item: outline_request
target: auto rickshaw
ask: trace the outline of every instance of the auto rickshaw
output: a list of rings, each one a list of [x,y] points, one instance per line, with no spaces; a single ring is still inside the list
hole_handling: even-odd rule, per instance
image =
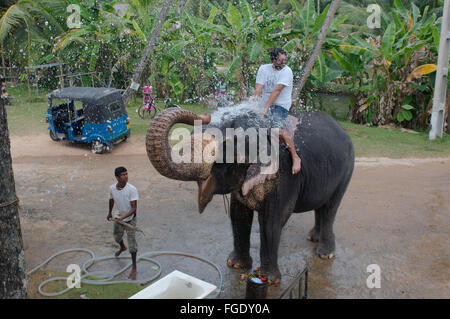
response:
[[[64,140],[72,142],[79,142],[90,143],[92,148],[92,152],[99,154],[112,149],[113,145],[127,139],[130,135],[130,121],[123,102],[120,90],[112,88],[68,87],[69,88],[58,89],[47,95],[49,101],[49,105],[45,119],[49,126],[48,128],[50,137],[53,141]],[[63,100],[62,103],[55,103],[55,99]]]

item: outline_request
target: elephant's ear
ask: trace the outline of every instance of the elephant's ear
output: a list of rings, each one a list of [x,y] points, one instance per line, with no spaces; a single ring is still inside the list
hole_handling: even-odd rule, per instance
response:
[[[251,197],[258,202],[264,200],[265,196],[273,190],[274,181],[277,175],[276,173],[277,171],[273,165],[265,166],[261,164],[252,164],[247,171],[247,174],[241,189],[243,197]]]

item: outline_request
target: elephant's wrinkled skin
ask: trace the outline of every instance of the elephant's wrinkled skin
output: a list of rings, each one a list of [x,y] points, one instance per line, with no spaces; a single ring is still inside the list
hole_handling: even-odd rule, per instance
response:
[[[271,282],[280,281],[281,275],[278,266],[278,251],[282,229],[292,213],[298,213],[315,210],[315,224],[308,235],[308,239],[318,243],[317,252],[322,258],[333,258],[335,251],[335,239],[333,231],[334,218],[351,178],[354,166],[354,155],[353,146],[349,136],[339,124],[329,115],[317,111],[301,112],[296,115],[299,119],[294,136],[295,145],[298,153],[302,160],[301,172],[292,176],[291,169],[292,164],[290,154],[284,146],[280,147],[279,168],[275,175],[266,175],[256,183],[251,182],[255,176],[259,177],[260,164],[217,163],[185,164],[175,164],[171,159],[171,149],[167,140],[169,130],[176,123],[193,124],[193,119],[202,120],[205,128],[214,126],[220,129],[242,127],[245,131],[249,126],[264,125],[263,119],[254,111],[242,110],[238,115],[222,113],[222,117],[211,122],[209,116],[199,116],[179,108],[173,108],[159,114],[149,128],[147,136],[147,151],[150,161],[161,174],[173,179],[197,181],[199,186],[199,209],[201,213],[214,194],[231,194],[230,216],[234,240],[234,249],[229,256],[228,265],[237,268],[249,268],[252,264],[250,253],[250,235],[254,209],[258,212],[261,245],[260,249],[261,271],[269,276]],[[207,145],[215,140],[204,136],[203,145]],[[220,143],[224,141],[214,141]]]

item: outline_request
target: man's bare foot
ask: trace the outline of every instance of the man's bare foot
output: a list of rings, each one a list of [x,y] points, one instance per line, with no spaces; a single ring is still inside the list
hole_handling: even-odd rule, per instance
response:
[[[298,173],[301,169],[301,161],[300,156],[299,158],[298,156],[294,158],[292,168],[292,173],[293,175]]]
[[[118,257],[123,251],[127,250],[127,247],[125,246],[121,246],[119,250],[115,253],[115,257]]]
[[[132,270],[129,276],[127,277],[132,280],[136,280],[136,269],[132,269]]]

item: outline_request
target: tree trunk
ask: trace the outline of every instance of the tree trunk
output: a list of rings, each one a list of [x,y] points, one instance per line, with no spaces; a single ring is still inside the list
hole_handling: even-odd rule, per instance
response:
[[[151,36],[146,47],[138,65],[137,66],[134,73],[132,77],[132,82],[140,83],[140,79],[152,52],[154,47],[155,42],[158,40],[161,29],[164,22],[167,14],[174,0],[166,0],[160,12],[159,17],[152,31]],[[126,90],[123,95],[123,99],[125,106],[129,103],[132,91],[131,87],[131,83]]]
[[[294,84],[292,97],[293,99],[293,106],[296,107],[299,105],[300,99],[300,94],[314,66],[316,58],[320,52],[322,46],[327,34],[329,28],[340,3],[340,0],[333,0],[329,9],[326,17],[313,48],[311,53],[303,69],[298,82]]]
[[[0,299],[18,299],[27,297],[27,284],[24,257],[24,252],[20,224],[18,208],[18,200],[16,196],[10,149],[9,131],[8,133],[6,110],[3,99],[0,98]]]
[[[244,67],[240,66],[236,71],[239,87],[239,101],[242,101],[246,99],[247,95],[245,87],[245,84],[242,72],[242,68]]]
[[[114,79],[114,73],[118,71],[122,63],[125,63],[131,56],[132,55],[128,52],[127,54],[121,56],[117,61],[112,68],[109,68],[111,71],[108,81],[108,87],[111,87],[112,83]],[[111,64],[111,61],[110,62]]]
[[[7,78],[6,77],[6,71],[4,55],[4,49],[3,40],[1,43],[1,53],[2,67],[3,77]],[[11,79],[10,80],[11,82]]]
[[[178,0],[178,4],[177,13],[179,17],[181,17],[186,3],[188,1],[186,0]]]

